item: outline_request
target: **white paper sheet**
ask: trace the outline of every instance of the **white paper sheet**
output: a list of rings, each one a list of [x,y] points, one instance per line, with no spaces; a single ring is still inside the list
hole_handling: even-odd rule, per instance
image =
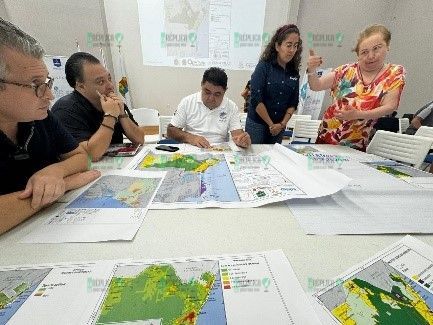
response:
[[[323,324],[433,324],[433,275],[432,271],[433,259],[433,248],[410,236],[406,236],[401,240],[385,249],[371,258],[357,265],[335,278],[328,286],[312,295],[315,302],[315,308]]]
[[[77,242],[95,242],[117,240],[132,240],[141,225],[149,207],[158,189],[165,174],[164,172],[145,172],[128,170],[126,171],[114,171],[105,174],[88,186],[80,191],[76,198],[72,200],[66,205],[61,205],[54,215],[50,215],[45,222],[22,239],[22,243],[54,243]]]
[[[428,177],[428,174],[405,167],[401,167],[401,172],[408,174],[411,169],[413,175],[402,178],[377,170],[374,166],[389,166],[395,168],[394,173],[398,173],[399,164],[392,163],[388,160],[373,163],[370,159],[368,163],[360,163],[356,161],[351,161],[342,164],[341,172],[354,180],[341,191],[330,196],[305,200],[293,200],[286,202],[294,216],[307,234],[371,234],[394,233],[433,233],[433,224],[432,220],[433,212],[433,192],[429,187],[433,187],[433,177]]]
[[[303,165],[295,160],[305,158],[280,145],[276,144],[259,153],[254,153],[249,150],[244,150],[240,152],[203,152],[199,149],[185,146],[175,153],[168,153],[154,150],[151,146],[139,153],[127,167],[134,170],[165,170],[167,174],[150,208],[154,209],[203,208],[209,207],[234,208],[254,207],[295,198],[310,198],[328,195],[340,190],[350,182],[349,178],[334,170],[308,170],[307,162]]]

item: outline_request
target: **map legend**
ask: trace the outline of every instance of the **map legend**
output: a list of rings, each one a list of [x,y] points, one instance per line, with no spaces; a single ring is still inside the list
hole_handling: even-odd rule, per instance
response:
[[[227,269],[222,267],[221,272],[223,283],[224,289],[231,289],[231,286],[229,274]]]

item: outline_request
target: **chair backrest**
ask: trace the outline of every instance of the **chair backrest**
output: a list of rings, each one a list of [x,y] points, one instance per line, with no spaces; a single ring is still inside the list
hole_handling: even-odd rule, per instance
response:
[[[159,114],[158,110],[150,108],[136,108],[131,111],[135,120],[136,120],[139,126],[159,126],[160,124],[159,118]]]
[[[392,132],[397,133],[397,132],[401,133],[400,130],[400,124],[401,124],[399,119],[394,117],[381,117],[380,119],[379,117],[374,127],[375,130],[383,130]]]
[[[242,113],[238,114],[240,115],[240,120],[242,128],[245,129],[246,121],[247,117],[247,113]]]
[[[308,139],[309,142],[315,142],[316,139],[318,135],[318,130],[320,126],[322,121],[320,120],[310,120],[300,119],[296,121],[293,131],[291,141],[294,141],[295,138],[304,138]]]
[[[404,133],[407,129],[409,127],[410,123],[408,118],[399,118],[399,133]]]
[[[416,131],[415,136],[421,136],[431,138],[433,139],[433,127],[426,126],[422,126]],[[433,149],[433,146],[430,148]]]
[[[160,134],[162,137],[166,137],[167,129],[168,125],[171,121],[173,116],[161,116],[159,117],[160,123]]]
[[[366,152],[397,161],[414,165],[415,168],[419,168],[424,160],[429,150],[433,143],[433,138],[431,139],[424,137],[396,133],[380,130],[378,130],[367,147]]]
[[[287,124],[286,127],[286,129],[293,129],[295,126],[295,122],[298,120],[311,120],[312,116],[310,115],[302,115],[294,114],[290,119]]]

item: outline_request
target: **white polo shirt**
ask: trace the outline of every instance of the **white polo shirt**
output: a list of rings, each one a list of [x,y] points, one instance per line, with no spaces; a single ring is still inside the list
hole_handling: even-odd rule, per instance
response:
[[[172,125],[187,132],[205,137],[209,143],[216,143],[227,142],[229,133],[234,130],[242,129],[240,121],[239,111],[237,105],[225,96],[220,106],[211,110],[204,105],[201,98],[201,92],[197,92],[182,99],[171,121]]]

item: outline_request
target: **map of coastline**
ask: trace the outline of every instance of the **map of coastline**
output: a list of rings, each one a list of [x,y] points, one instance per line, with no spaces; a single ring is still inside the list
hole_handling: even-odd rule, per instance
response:
[[[152,170],[167,171],[167,174],[162,183],[154,199],[154,202],[161,203],[186,202],[202,203],[208,201],[231,202],[236,202],[240,201],[239,197],[224,155],[220,154],[183,154],[179,153],[169,154],[164,154],[148,153],[138,165],[136,169],[143,170]]]
[[[39,285],[52,269],[47,267],[46,269],[38,269],[18,270],[4,271],[0,272],[0,325],[6,324],[9,320],[18,310],[25,301],[29,298]]]
[[[107,175],[102,177],[88,189],[77,198],[70,203],[66,208],[145,208],[150,202],[152,196],[159,183],[160,179],[158,178],[145,178],[114,175]]]
[[[380,260],[317,297],[323,304],[341,324],[415,324],[433,324],[433,295],[416,282],[408,278],[388,264]]]
[[[108,292],[100,309],[100,314],[96,324],[109,324],[115,322],[127,322],[159,320],[161,324],[226,324],[226,320],[219,271],[218,261],[207,261],[193,262],[182,262],[182,263],[146,265],[132,265],[120,266],[117,270],[109,285]]]

